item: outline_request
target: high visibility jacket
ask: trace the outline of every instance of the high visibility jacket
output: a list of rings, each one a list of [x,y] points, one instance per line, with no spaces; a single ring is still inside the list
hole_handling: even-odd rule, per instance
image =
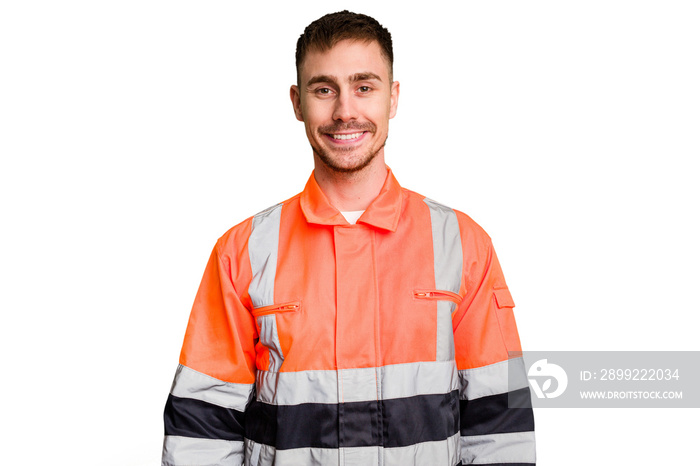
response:
[[[210,258],[190,316],[179,364],[165,410],[164,466],[201,465],[304,465],[333,466],[399,465],[454,466],[459,464],[534,465],[534,423],[522,359],[508,353],[521,350],[513,314],[513,302],[488,235],[469,217],[401,187],[390,171],[381,192],[353,226],[330,204],[312,175],[303,192],[240,223],[219,239]]]

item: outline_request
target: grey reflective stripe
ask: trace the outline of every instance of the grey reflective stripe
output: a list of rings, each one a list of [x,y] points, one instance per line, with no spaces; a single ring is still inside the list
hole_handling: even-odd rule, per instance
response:
[[[338,402],[353,402],[373,400],[377,400],[380,395],[382,385],[379,381],[380,376],[380,368],[354,368],[352,369],[340,369],[335,372],[337,382]]]
[[[274,304],[274,285],[276,273],[280,223],[282,204],[278,204],[256,215],[252,221],[252,230],[248,244],[252,275],[252,279],[248,290],[252,303],[255,308]]]
[[[459,226],[456,214],[453,210],[427,198],[423,200],[429,208],[431,219],[431,224],[433,243],[435,284],[436,290],[444,290],[458,293],[461,285],[463,256]],[[454,337],[451,317],[456,307],[455,303],[448,301],[438,301],[436,360],[449,360],[454,358]]]
[[[258,466],[259,462],[260,455],[262,447],[262,444],[257,443],[253,443],[251,452],[249,455],[245,455],[249,458],[251,466]]]
[[[179,365],[175,375],[170,393],[175,396],[182,398],[187,398],[201,400],[219,406],[227,408],[235,409],[242,412],[245,410],[247,403],[254,393],[255,384],[240,384],[225,382],[193,370],[183,365]]]
[[[274,304],[274,288],[276,273],[282,204],[278,204],[256,215],[252,221],[252,230],[248,245],[252,276],[248,290],[254,309]],[[269,315],[257,317],[261,343],[268,347],[269,351],[270,371],[278,371],[283,361],[283,357],[278,336],[275,315]]]
[[[459,463],[460,447],[460,438],[458,434],[441,441],[428,442],[396,448],[372,447],[357,447],[333,449],[329,448],[305,448],[278,450],[271,446],[262,445],[257,456],[257,465],[247,459],[244,466],[269,466],[274,464],[287,465],[324,466],[352,466],[381,465],[401,465],[405,464],[453,466]],[[252,455],[255,447],[261,445],[246,438],[246,458]]]
[[[519,357],[482,367],[478,368],[463,370],[459,370],[460,387],[460,399],[469,400],[497,394],[505,393],[523,388],[528,387],[528,383],[523,358]]]
[[[460,455],[460,437],[458,433],[451,437],[441,441],[427,442],[405,447],[391,448],[384,449],[384,464],[389,465],[455,465],[459,463]]]
[[[257,319],[259,330],[259,334],[260,342],[268,348],[269,352],[269,371],[274,372],[279,371],[284,359],[278,335],[276,320],[276,317],[273,313],[268,315],[260,316]]]
[[[449,301],[437,301],[437,325],[436,360],[441,361],[453,360],[455,358],[454,341],[454,335],[452,323],[452,314],[455,309],[456,304]]]
[[[257,401],[275,405],[295,405],[305,403],[324,403],[335,404],[341,402],[366,401],[402,398],[420,395],[448,393],[459,388],[459,379],[454,361],[434,361],[392,365],[376,368],[349,369],[340,371],[328,370],[316,370],[293,372],[271,372],[258,370],[256,377],[257,393]],[[338,379],[342,381],[339,390]],[[377,382],[382,389],[377,390]]]
[[[433,239],[434,262],[435,268],[435,281],[436,289],[458,293],[460,289],[463,259],[460,232],[457,218],[454,210],[428,199],[424,199],[430,210]]]
[[[459,389],[459,380],[455,360],[444,361],[412,363],[386,366],[382,368],[383,399],[389,399],[404,398],[418,395],[447,393],[451,391]]]
[[[382,464],[379,459],[381,455],[381,447],[375,446],[368,447],[344,447],[339,449],[339,466],[356,466],[377,465]]]
[[[536,463],[535,446],[535,432],[518,432],[461,437],[460,443],[463,462],[467,464],[491,464],[514,463]]]
[[[175,436],[165,436],[163,447],[162,462],[162,466],[204,465],[239,466],[244,462],[244,442],[240,441],[232,441],[216,439],[206,439]]]
[[[272,446],[258,443],[245,438],[245,449],[246,455],[244,466],[270,466],[274,464],[285,465],[324,466],[339,466],[339,450],[330,448],[301,448],[295,449],[277,450]]]

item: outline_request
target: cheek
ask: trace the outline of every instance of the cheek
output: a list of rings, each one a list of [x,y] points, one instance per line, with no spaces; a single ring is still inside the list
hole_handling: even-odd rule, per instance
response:
[[[372,117],[377,124],[385,124],[386,121],[391,118],[391,111],[392,109],[390,101],[383,101],[378,103],[372,108]]]
[[[307,105],[302,107],[303,117],[304,115],[304,120],[307,124],[307,125],[312,127],[319,126],[326,123],[327,119],[325,117],[326,113],[323,107],[318,105]]]
[[[304,120],[305,127],[305,131],[308,138],[315,138],[316,136],[316,132],[313,126],[309,124],[308,120]]]

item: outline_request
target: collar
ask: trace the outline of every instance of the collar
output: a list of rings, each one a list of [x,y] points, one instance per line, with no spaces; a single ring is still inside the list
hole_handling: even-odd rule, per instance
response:
[[[381,191],[368,207],[357,222],[393,232],[397,227],[402,205],[402,189],[389,167],[387,177]],[[326,225],[349,225],[342,215],[329,201],[317,183],[313,171],[300,197],[300,206],[308,223]]]

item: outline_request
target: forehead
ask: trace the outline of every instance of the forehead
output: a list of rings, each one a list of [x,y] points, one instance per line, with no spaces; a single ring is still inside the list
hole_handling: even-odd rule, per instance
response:
[[[357,73],[370,72],[377,74],[384,82],[389,82],[389,63],[382,53],[381,48],[376,41],[367,42],[354,40],[344,40],[339,42],[329,50],[322,51],[318,50],[309,50],[301,65],[301,83],[305,82],[314,76],[327,75],[343,78]]]

